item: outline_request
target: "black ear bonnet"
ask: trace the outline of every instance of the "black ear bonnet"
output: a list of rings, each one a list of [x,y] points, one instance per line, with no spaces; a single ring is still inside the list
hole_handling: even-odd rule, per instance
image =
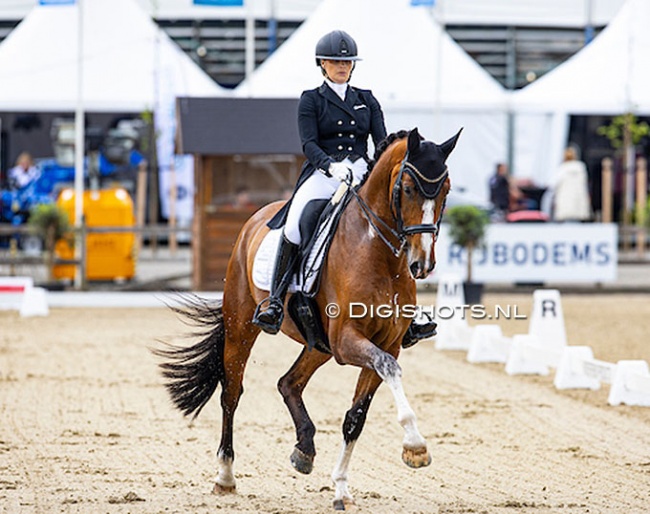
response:
[[[413,180],[422,196],[430,200],[437,197],[448,175],[446,161],[455,146],[462,129],[454,136],[447,141],[439,145],[429,141],[423,141],[416,128],[409,133],[407,153],[403,164],[404,170]]]

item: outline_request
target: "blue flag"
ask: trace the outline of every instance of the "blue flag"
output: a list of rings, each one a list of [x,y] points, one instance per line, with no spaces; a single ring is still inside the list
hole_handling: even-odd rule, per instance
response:
[[[411,0],[411,6],[428,6],[433,7],[435,4],[435,0]]]
[[[193,0],[194,5],[218,6],[243,6],[244,0]]]
[[[76,2],[76,0],[39,0],[39,4],[42,5],[74,5]]]

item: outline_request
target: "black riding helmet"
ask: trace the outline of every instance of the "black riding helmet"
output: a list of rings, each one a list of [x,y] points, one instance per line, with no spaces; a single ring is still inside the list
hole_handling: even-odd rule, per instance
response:
[[[345,32],[340,30],[335,30],[323,36],[318,42],[316,46],[315,57],[316,65],[320,67],[321,63],[321,59],[332,60],[356,61],[361,59],[357,55],[357,45],[353,38]]]

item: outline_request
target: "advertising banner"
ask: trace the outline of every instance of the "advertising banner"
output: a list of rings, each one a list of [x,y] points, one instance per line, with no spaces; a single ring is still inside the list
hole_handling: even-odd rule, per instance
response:
[[[617,228],[615,224],[585,223],[505,223],[489,225],[484,247],[475,250],[473,257],[473,281],[487,283],[520,283],[559,282],[566,283],[611,282],[617,279]],[[466,278],[467,252],[459,246],[451,243],[448,233],[448,226],[443,222],[436,246],[436,270],[427,280],[437,282],[436,274],[454,273]]]

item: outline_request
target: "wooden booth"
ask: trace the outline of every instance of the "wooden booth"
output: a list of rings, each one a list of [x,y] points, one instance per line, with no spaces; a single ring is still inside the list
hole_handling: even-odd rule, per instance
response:
[[[192,285],[193,289],[207,291],[222,290],[229,258],[240,230],[248,218],[262,205],[287,197],[295,185],[303,160],[297,126],[297,99],[177,98],[178,126],[178,149],[180,153],[195,155],[195,192],[192,237],[193,256]]]

